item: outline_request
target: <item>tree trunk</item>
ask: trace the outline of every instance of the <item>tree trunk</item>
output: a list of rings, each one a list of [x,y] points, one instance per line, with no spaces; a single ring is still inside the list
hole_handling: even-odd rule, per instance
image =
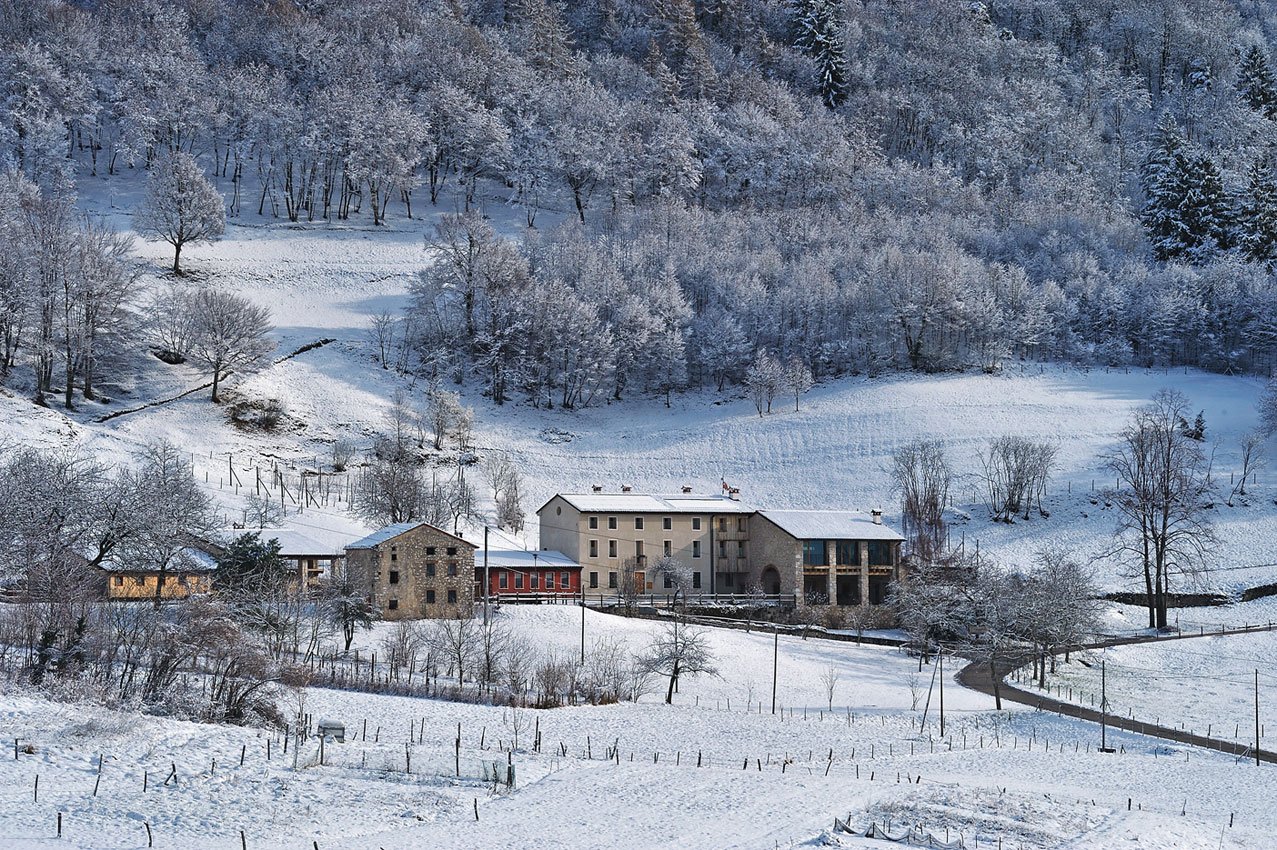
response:
[[[996,654],[990,654],[989,664],[993,693],[995,700],[995,707],[997,711],[1002,711],[1002,704],[1000,692],[1000,677],[998,673],[996,659]]]
[[[175,275],[181,275],[180,262],[181,243],[179,242],[174,244],[175,250],[175,254],[173,266],[173,271]]]
[[[220,380],[220,368],[215,367],[213,377],[211,400],[214,403],[219,403],[218,391]]]
[[[672,698],[675,688],[679,672],[679,663],[675,660],[671,673],[665,702],[668,704],[672,704]]]

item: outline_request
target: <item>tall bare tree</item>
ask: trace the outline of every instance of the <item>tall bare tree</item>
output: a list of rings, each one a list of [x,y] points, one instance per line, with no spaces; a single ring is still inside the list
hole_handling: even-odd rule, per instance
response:
[[[903,524],[913,554],[921,560],[932,561],[940,557],[944,549],[946,528],[944,513],[952,476],[943,445],[940,441],[915,440],[897,449],[892,458],[892,466],[896,487],[901,491]]]
[[[1206,567],[1208,552],[1217,539],[1206,506],[1210,499],[1207,463],[1199,442],[1186,435],[1180,425],[1189,410],[1188,399],[1179,391],[1164,389],[1155,394],[1151,404],[1137,410],[1120,436],[1118,449],[1105,460],[1118,479],[1119,487],[1109,496],[1119,513],[1116,551],[1133,561],[1136,574],[1143,576],[1150,628],[1167,628],[1167,594],[1175,578],[1195,575]]]

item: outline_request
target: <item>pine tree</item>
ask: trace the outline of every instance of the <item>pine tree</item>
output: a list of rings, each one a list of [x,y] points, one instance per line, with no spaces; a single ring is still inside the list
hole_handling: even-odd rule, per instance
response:
[[[1231,246],[1234,218],[1230,199],[1224,189],[1219,169],[1208,155],[1202,154],[1186,160],[1187,170],[1184,174],[1183,184],[1187,190],[1184,195],[1180,214],[1182,251],[1183,258],[1194,264],[1205,264]]]
[[[1141,173],[1146,199],[1140,218],[1146,228],[1156,258],[1162,261],[1181,260],[1196,264],[1206,263],[1231,245],[1235,218],[1230,199],[1224,189],[1218,168],[1207,154],[1193,155],[1186,152],[1174,120],[1165,114],[1155,129],[1155,141],[1144,162]]]
[[[1262,50],[1256,45],[1251,47],[1241,62],[1236,83],[1236,87],[1242,100],[1248,107],[1269,119],[1277,118],[1277,82]]]
[[[1258,158],[1249,169],[1247,193],[1240,210],[1237,235],[1238,247],[1248,259],[1265,262],[1277,259],[1277,188],[1274,183],[1272,171]]]
[[[846,101],[849,76],[845,49],[839,25],[839,8],[836,0],[795,0],[791,8],[794,30],[795,46],[815,58],[817,65],[817,89],[823,102],[832,110]]]

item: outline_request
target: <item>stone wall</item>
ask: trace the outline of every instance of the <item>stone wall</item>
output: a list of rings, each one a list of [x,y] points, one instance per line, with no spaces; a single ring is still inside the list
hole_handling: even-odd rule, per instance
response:
[[[472,617],[474,612],[474,545],[431,526],[424,524],[368,549],[347,550],[347,570],[353,585],[371,599],[381,618],[389,620],[402,619]]]

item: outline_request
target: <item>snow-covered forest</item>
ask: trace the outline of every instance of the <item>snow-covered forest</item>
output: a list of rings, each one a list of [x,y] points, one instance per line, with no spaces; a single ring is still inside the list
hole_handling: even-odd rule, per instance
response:
[[[402,351],[398,363],[422,376],[478,379],[492,397],[574,408],[636,392],[738,384],[764,363],[803,364],[815,378],[890,370],[998,369],[1016,357],[1270,373],[1277,348],[1277,290],[1268,267],[1277,252],[1277,204],[1272,147],[1277,138],[1277,80],[1269,53],[1277,18],[1265,5],[1207,0],[892,3],[825,0],[465,0],[26,2],[0,3],[0,163],[8,172],[0,189],[0,370],[73,402],[124,347],[167,348],[134,282],[127,240],[75,212],[78,180],[146,181],[136,229],[171,243],[177,271],[183,245],[216,238],[229,219],[386,223],[441,203],[454,205],[426,234],[437,260],[421,277],[411,309],[382,323]],[[496,197],[517,208],[526,233],[513,240],[484,217]]]

